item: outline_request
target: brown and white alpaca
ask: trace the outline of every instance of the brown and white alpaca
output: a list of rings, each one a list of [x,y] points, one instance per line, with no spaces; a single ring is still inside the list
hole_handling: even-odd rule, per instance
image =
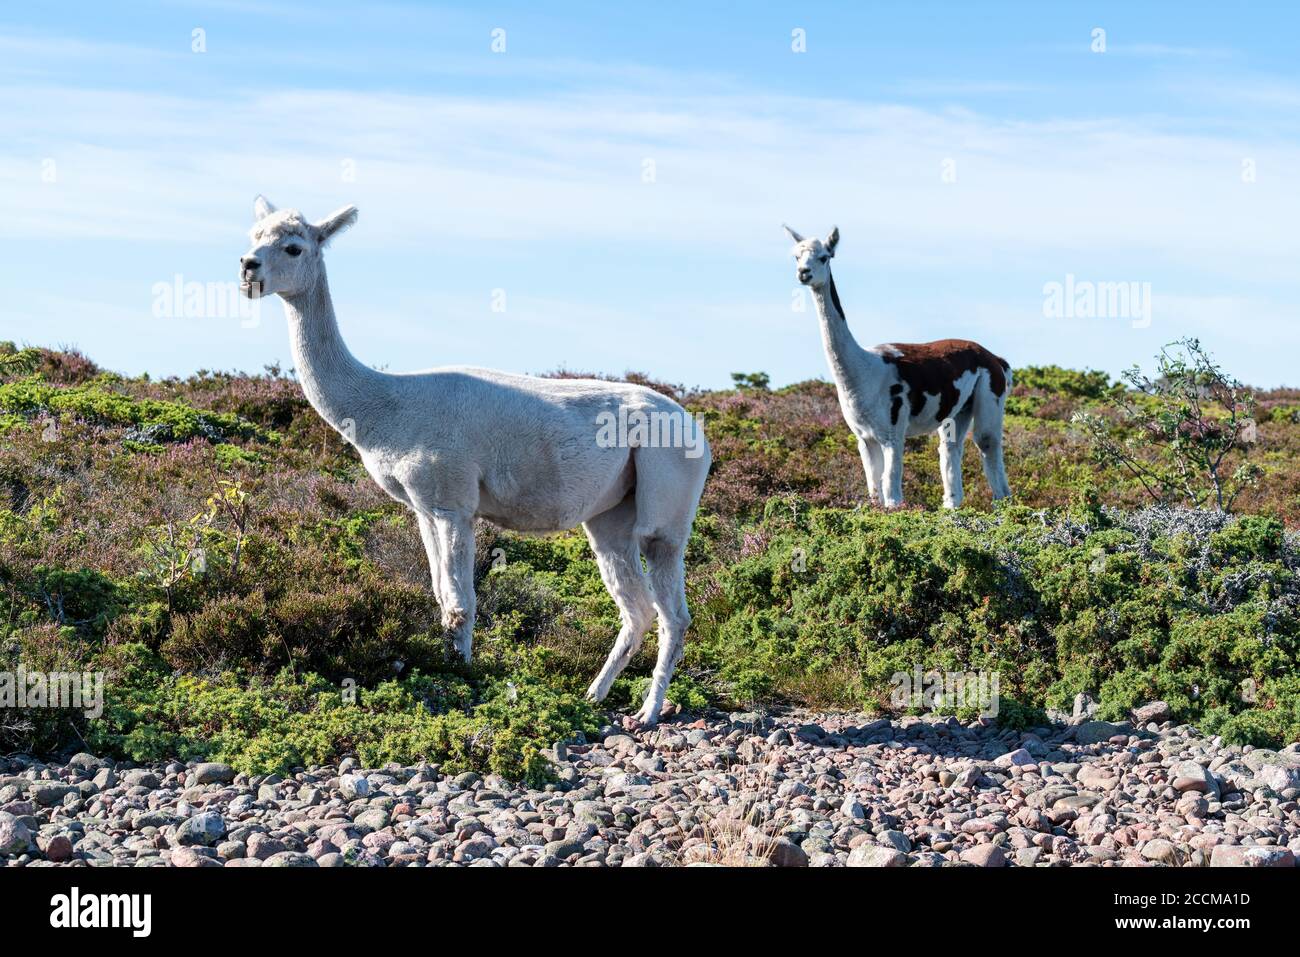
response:
[[[1010,496],[1002,454],[1004,406],[1011,387],[1010,364],[973,341],[950,339],[918,344],[888,343],[863,350],[850,333],[829,266],[840,237],[836,227],[825,241],[805,238],[786,226],[795,243],[798,282],[810,287],[817,305],[826,355],[837,387],[842,414],[857,439],[871,499],[887,507],[901,506],[904,441],[907,436],[937,431],[945,508],[959,508],[963,498],[961,464],[963,444],[971,426],[994,500]]]

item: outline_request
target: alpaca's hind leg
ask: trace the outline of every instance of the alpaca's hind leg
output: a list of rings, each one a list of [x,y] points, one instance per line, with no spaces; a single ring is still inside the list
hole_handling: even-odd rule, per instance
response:
[[[858,447],[867,482],[869,498],[872,503],[879,504],[883,467],[883,460],[879,444],[874,439],[858,437]]]
[[[984,472],[991,491],[994,500],[1010,497],[1011,492],[1006,475],[1003,454],[1003,433],[999,429],[995,431],[976,432],[975,441],[981,452]]]
[[[977,384],[974,399],[974,440],[981,453],[984,472],[993,498],[998,499],[1009,497],[1011,492],[1006,475],[1003,453],[1003,422],[1006,393],[1010,391],[1010,380],[1008,377],[1003,395],[995,396],[984,381]]]
[[[453,645],[465,661],[471,660],[473,632],[476,614],[476,600],[473,577],[474,553],[473,518],[436,510],[419,514],[422,537],[429,553],[434,586],[441,608],[443,625],[452,638]]]
[[[963,489],[962,462],[964,444],[971,421],[971,412],[967,409],[941,424],[938,431],[940,468],[944,491],[944,508],[956,509],[961,507],[964,495]]]
[[[637,478],[634,538],[646,560],[652,602],[658,618],[658,653],[650,688],[636,720],[647,727],[658,721],[674,669],[683,655],[685,638],[691,619],[687,609],[684,558],[692,524],[711,462],[708,446],[702,442],[694,456],[672,449],[638,449],[635,461]]]
[[[622,624],[619,633],[603,667],[587,691],[588,699],[599,702],[606,697],[613,682],[640,650],[655,613],[647,579],[641,565],[639,548],[633,532],[636,518],[635,495],[629,495],[620,505],[586,522],[584,528],[597,560],[603,582],[618,607]]]
[[[654,604],[659,619],[657,660],[650,688],[637,720],[644,725],[654,724],[658,720],[673,672],[684,652],[685,636],[691,622],[686,600],[684,560],[686,537],[684,533],[676,538],[652,536],[643,539],[642,546],[650,571],[649,577]]]

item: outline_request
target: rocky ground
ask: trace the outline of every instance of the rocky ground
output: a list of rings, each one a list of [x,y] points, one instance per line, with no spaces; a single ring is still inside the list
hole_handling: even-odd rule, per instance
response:
[[[1300,744],[1278,752],[1229,746],[1163,720],[1168,711],[1155,702],[1123,725],[1085,720],[1024,733],[936,718],[864,721],[861,716],[733,714],[671,720],[647,732],[609,726],[596,741],[557,746],[558,783],[537,791],[476,774],[442,775],[436,766],[361,768],[352,760],[287,776],[246,776],[216,763],[138,767],[80,754],[65,763],[45,764],[22,755],[0,759],[0,866],[195,866],[660,866],[709,863],[768,866],[1294,866],[1300,845]]]

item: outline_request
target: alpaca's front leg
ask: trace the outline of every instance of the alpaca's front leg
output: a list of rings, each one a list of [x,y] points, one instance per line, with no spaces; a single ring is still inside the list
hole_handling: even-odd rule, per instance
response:
[[[441,607],[443,627],[449,632],[454,646],[466,662],[471,660],[472,640],[476,614],[476,600],[473,577],[474,553],[473,518],[439,510],[419,515],[422,535],[429,557],[434,586]]]
[[[441,555],[441,547],[438,534],[431,518],[420,512],[415,513],[430,570],[432,589],[440,608],[447,606],[450,601],[446,576]]]
[[[882,502],[885,507],[890,508],[901,506],[903,502],[902,484],[904,443],[903,437],[886,442],[882,442],[880,446],[882,459]]]
[[[942,423],[938,431],[939,442],[938,446],[940,470],[944,493],[943,506],[947,509],[959,509],[963,501],[962,456],[965,432],[956,421],[950,419]]]
[[[881,487],[883,468],[883,462],[880,445],[873,439],[858,437],[858,447],[867,481],[869,499],[874,504],[879,504],[881,500]]]

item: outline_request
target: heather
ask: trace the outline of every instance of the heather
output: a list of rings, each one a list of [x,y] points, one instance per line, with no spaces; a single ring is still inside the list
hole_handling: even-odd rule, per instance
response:
[[[0,721],[0,749],[46,751],[86,746],[139,761],[212,757],[248,770],[283,770],[357,753],[366,765],[420,760],[541,781],[549,771],[543,752],[558,740],[593,731],[604,717],[581,699],[617,632],[617,617],[581,532],[532,539],[481,526],[476,573],[480,611],[473,665],[449,657],[412,518],[370,482],[352,450],[314,415],[291,378],[275,367],[254,375],[204,372],[183,380],[117,377],[76,352],[0,346],[0,669],[105,670],[105,715],[92,722],[68,711],[8,711]],[[1016,503],[992,511],[974,450],[965,455],[966,509],[943,514],[934,439],[909,440],[904,481],[910,508],[888,513],[866,506],[861,464],[830,384],[814,381],[773,390],[761,373],[738,374],[735,389],[703,392],[650,381],[704,417],[716,460],[688,552],[688,587],[695,623],[670,698],[684,708],[820,705],[886,710],[890,674],[916,667],[999,672],[1004,723],[1031,724],[1086,692],[1110,719],[1151,698],[1168,701],[1175,715],[1230,740],[1272,746],[1300,738],[1300,547],[1296,538],[1300,392],[1251,390],[1251,433],[1223,454],[1223,474],[1245,476],[1227,512],[1153,499],[1138,475],[1097,440],[1097,426],[1131,456],[1149,431],[1139,414],[1165,415],[1160,402],[1100,373],[1046,367],[1017,369],[1007,417],[1006,461]],[[634,702],[652,667],[653,637],[613,690],[612,708]]]

